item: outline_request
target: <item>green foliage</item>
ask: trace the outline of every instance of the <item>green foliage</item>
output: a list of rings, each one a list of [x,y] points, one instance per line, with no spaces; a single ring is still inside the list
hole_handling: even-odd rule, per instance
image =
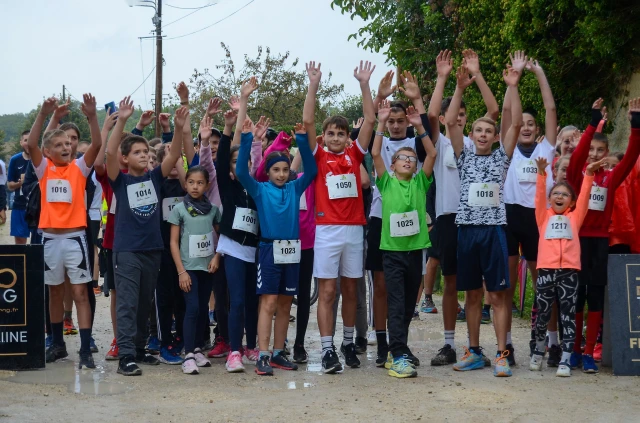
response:
[[[501,76],[510,52],[521,48],[528,55],[538,60],[545,70],[555,97],[560,125],[574,124],[583,127],[589,120],[588,109],[596,98],[603,97],[609,105],[611,121],[616,113],[627,113],[620,107],[611,107],[614,100],[626,96],[625,87],[632,74],[640,65],[640,44],[634,39],[640,31],[640,3],[634,0],[442,0],[403,0],[389,1],[367,0],[332,0],[332,7],[366,20],[367,24],[349,38],[355,38],[360,46],[378,52],[385,49],[388,63],[413,72],[421,76],[424,93],[432,92],[436,80],[435,59],[439,51],[446,48],[455,52],[456,65],[460,63],[461,50],[469,48],[475,50],[481,58],[482,73],[500,102],[505,89]],[[539,122],[544,118],[541,98],[537,82],[533,76],[525,74],[520,90],[524,107],[539,111]],[[485,108],[478,90],[471,90],[465,95],[470,121],[484,114]],[[454,82],[451,76],[445,95],[453,94]]]
[[[4,131],[5,135],[4,141],[15,139],[20,136],[20,128],[22,128],[26,115],[23,113],[13,113],[15,114],[0,115],[0,130]]]

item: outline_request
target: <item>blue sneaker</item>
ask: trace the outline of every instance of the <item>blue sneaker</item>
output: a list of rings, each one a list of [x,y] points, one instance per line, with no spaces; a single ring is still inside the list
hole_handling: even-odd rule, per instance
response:
[[[596,364],[594,359],[592,355],[583,354],[582,356],[583,368],[583,372],[585,373],[589,373],[594,374],[599,372],[599,370]]]
[[[53,345],[53,336],[51,335],[47,335],[45,339],[45,348],[48,349]]]
[[[482,311],[481,318],[481,324],[487,324],[491,323],[491,318],[490,311],[488,310],[483,309]]]
[[[150,354],[156,355],[159,354],[160,348],[161,350],[161,345],[159,339],[156,337],[150,337],[146,348]]]
[[[505,350],[503,353],[496,356],[494,371],[494,377],[511,377],[512,375],[507,357],[509,356],[509,350]]]
[[[457,322],[466,322],[466,314],[464,308],[462,308],[458,313],[456,319]]]
[[[433,301],[433,300],[424,299],[421,305],[420,311],[424,313],[433,314],[437,314],[438,312],[437,308]]]
[[[95,341],[92,335],[90,338],[90,349],[92,353],[96,353],[99,351],[97,345],[96,347]]]
[[[453,365],[453,369],[457,371],[466,371],[480,369],[484,368],[484,362],[481,354],[476,353],[471,351],[465,347],[465,353],[459,361]]]
[[[569,364],[571,369],[575,369],[578,368],[582,366],[582,361],[583,357],[580,353],[572,352],[570,358]]]
[[[172,365],[178,365],[182,364],[183,360],[175,351],[172,345],[160,348],[160,353],[158,358],[160,362],[165,364]]]
[[[400,357],[394,358],[391,366],[388,371],[388,375],[393,377],[400,378],[409,378],[417,376],[417,372],[415,369],[407,359],[407,355]]]

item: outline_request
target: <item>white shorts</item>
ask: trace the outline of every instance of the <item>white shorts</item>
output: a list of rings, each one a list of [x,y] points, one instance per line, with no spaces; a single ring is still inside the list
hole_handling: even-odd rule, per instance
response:
[[[364,248],[363,227],[355,225],[316,225],[316,232],[314,250],[314,256],[313,275],[318,278],[327,279],[337,278],[339,276],[350,278],[359,278],[363,276],[363,260]]]
[[[66,272],[72,284],[80,284],[89,282],[93,279],[90,267],[86,235],[84,231],[78,231],[76,232],[61,234],[51,234],[43,231],[44,256],[45,268],[45,285],[61,285],[64,281]]]

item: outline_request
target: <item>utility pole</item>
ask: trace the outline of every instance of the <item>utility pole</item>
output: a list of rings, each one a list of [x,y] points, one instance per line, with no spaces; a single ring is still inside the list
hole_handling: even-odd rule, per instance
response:
[[[157,5],[156,14],[154,18],[154,22],[156,26],[156,77],[155,114],[156,118],[155,137],[161,137],[162,133],[161,125],[159,123],[159,117],[162,112],[162,94],[163,90],[162,77],[163,66],[162,47],[162,27],[161,23],[162,17],[162,0],[157,0]]]
[[[62,90],[62,102],[65,103],[66,101],[66,92],[65,94],[66,89],[65,85],[63,85]]]

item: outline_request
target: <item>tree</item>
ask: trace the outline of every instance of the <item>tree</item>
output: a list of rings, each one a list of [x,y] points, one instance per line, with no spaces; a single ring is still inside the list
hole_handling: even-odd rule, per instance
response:
[[[300,122],[308,85],[306,71],[297,58],[292,61],[289,52],[273,55],[270,49],[259,47],[255,59],[245,55],[242,67],[238,68],[232,58],[230,50],[225,44],[221,43],[225,53],[220,65],[216,65],[216,69],[222,71],[221,75],[214,75],[207,68],[201,72],[196,69],[189,80],[190,106],[193,112],[191,125],[195,135],[200,117],[204,116],[209,100],[215,97],[219,97],[226,101],[232,96],[237,95],[242,82],[252,76],[258,76],[259,88],[249,101],[248,113],[254,120],[263,115],[271,119],[271,126],[277,129],[290,130],[296,122]],[[318,94],[318,106],[316,110],[316,122],[321,123],[327,116],[327,109],[344,90],[343,85],[331,84],[331,72],[326,72]],[[215,117],[215,124],[219,126],[223,124],[221,115]],[[173,101],[177,103],[177,97],[173,96]]]
[[[459,57],[462,49],[472,48],[480,55],[483,75],[499,100],[506,89],[501,77],[509,52],[519,49],[538,60],[544,68],[555,96],[561,125],[574,124],[582,127],[588,123],[590,106],[597,97],[604,97],[609,104],[610,113],[626,113],[625,108],[613,107],[613,100],[626,96],[625,87],[634,71],[640,67],[640,44],[636,39],[640,29],[640,4],[634,0],[515,0],[505,1],[483,0],[400,0],[390,1],[365,0],[332,0],[332,6],[343,12],[366,19],[367,24],[349,38],[355,38],[360,46],[375,51],[385,50],[388,62],[422,76],[424,92],[431,92],[435,83],[435,58],[441,49],[451,49]],[[542,111],[542,101],[535,78],[525,75],[520,89],[524,107]],[[471,120],[484,114],[484,105],[478,92],[471,91],[465,98]],[[446,94],[451,95],[455,84],[451,77]]]

